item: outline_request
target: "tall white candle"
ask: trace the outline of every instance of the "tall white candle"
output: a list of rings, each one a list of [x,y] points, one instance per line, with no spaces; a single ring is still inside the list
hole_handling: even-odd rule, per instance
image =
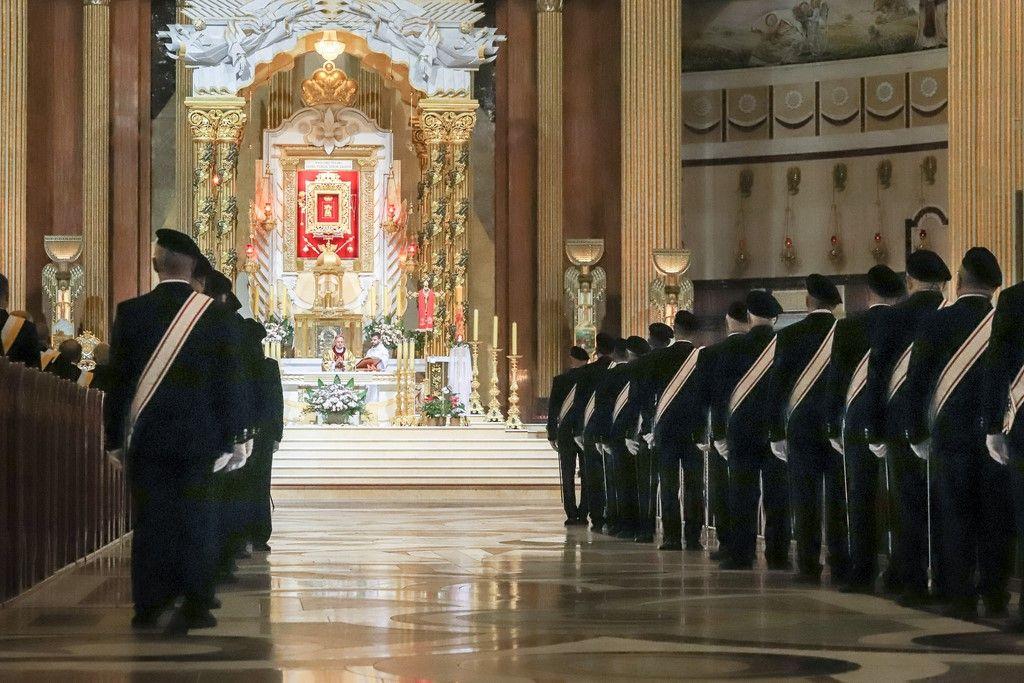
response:
[[[511,355],[517,355],[517,323],[512,321],[511,332]]]
[[[498,316],[495,315],[493,318],[492,341],[492,348],[498,348],[498,329],[499,321]]]
[[[478,342],[479,340],[479,309],[474,309],[473,314],[473,341]]]

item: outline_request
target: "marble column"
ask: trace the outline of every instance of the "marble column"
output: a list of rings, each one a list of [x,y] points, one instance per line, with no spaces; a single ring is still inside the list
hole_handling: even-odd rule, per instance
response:
[[[652,258],[652,249],[680,247],[682,222],[681,95],[681,0],[641,0],[621,3],[622,31],[622,262],[622,334],[644,334],[652,316],[648,298],[649,287],[656,274]]]
[[[10,280],[10,294],[9,309],[24,309],[26,304],[26,240],[27,224],[26,205],[27,179],[27,0],[4,0],[0,5],[0,37],[2,37],[3,55],[0,59],[0,204],[4,208],[0,213],[0,270]]]
[[[183,49],[175,65],[175,181],[177,203],[177,229],[187,234],[193,234],[193,203],[190,199],[192,195],[193,155],[190,126],[186,101],[191,95],[192,82],[191,71],[184,66]],[[191,22],[184,12],[185,0],[176,0],[176,23],[187,24]]]
[[[990,2],[986,0],[960,0],[949,4],[949,165],[950,251],[947,255],[950,264],[957,264],[970,246],[985,246],[993,251],[1003,266],[1005,283],[1013,283],[1022,276],[1020,259],[1022,246],[1015,239],[1015,191],[1024,187],[1024,138],[1021,131],[1024,114],[1024,76],[1020,73],[1024,59],[1024,6],[1019,2]]]
[[[109,0],[85,0],[83,10],[83,65],[83,106],[82,118],[83,170],[83,256],[85,275],[85,313],[84,326],[101,339],[107,339],[109,312],[109,203],[110,19]]]
[[[563,57],[562,0],[538,0],[537,55],[538,89],[538,224],[537,247],[538,288],[537,297],[537,368],[536,385],[546,391],[559,367],[562,319],[562,282],[564,269],[563,244],[563,115],[562,62]]]

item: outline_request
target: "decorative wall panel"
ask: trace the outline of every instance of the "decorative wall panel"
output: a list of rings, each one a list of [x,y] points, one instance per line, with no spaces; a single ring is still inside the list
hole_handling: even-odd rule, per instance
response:
[[[816,112],[816,88],[814,83],[778,85],[773,88],[773,109],[774,123],[772,129],[772,137],[776,139],[794,137],[811,136],[816,134],[815,116]]]
[[[751,88],[740,88],[728,90],[726,97],[728,117],[727,140],[752,140],[769,139],[770,135],[769,112],[769,97],[770,87],[753,87]]]
[[[907,74],[893,74],[889,75],[871,77],[864,79],[864,125],[866,131],[893,130],[907,127]]]
[[[716,142],[721,141],[723,136],[722,129],[723,117],[722,90],[707,91],[688,92],[683,94],[683,138],[685,143],[696,142]]]
[[[861,79],[855,78],[847,78],[834,80],[822,81],[819,87],[820,135],[860,132],[861,118]]]
[[[909,75],[910,115],[910,127],[944,124],[948,121],[949,88],[948,83],[948,72],[944,69],[935,69],[925,71],[913,72]]]

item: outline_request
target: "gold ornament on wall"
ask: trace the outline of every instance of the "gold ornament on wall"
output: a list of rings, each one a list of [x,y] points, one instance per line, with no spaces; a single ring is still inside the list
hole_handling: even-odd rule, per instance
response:
[[[799,192],[802,175],[799,167],[790,167],[786,173],[787,190],[786,203],[784,217],[784,229],[785,233],[783,249],[780,254],[780,260],[786,268],[792,269],[798,262],[794,241],[792,237],[794,225],[794,213],[792,207],[792,197],[796,196]]]
[[[316,70],[311,77],[303,82],[301,88],[301,98],[304,105],[310,107],[321,105],[336,104],[347,107],[352,105],[355,100],[358,88],[357,82],[349,78],[343,70],[337,68],[333,62],[327,62],[324,66]]]
[[[888,256],[887,249],[884,239],[885,215],[882,199],[882,191],[890,188],[892,184],[892,162],[886,159],[878,164],[876,175],[876,198],[877,228],[872,240],[871,253],[876,262],[881,263],[885,262]]]
[[[753,169],[744,169],[739,172],[738,199],[738,207],[736,223],[736,230],[738,238],[737,247],[735,254],[735,264],[738,271],[744,271],[749,264],[749,253],[747,249],[746,231],[747,227],[747,201],[751,197],[754,180]]]
[[[830,244],[828,254],[829,260],[838,267],[843,261],[844,255],[841,234],[841,217],[839,207],[839,199],[846,190],[848,178],[848,167],[841,163],[834,166],[832,176],[833,180],[832,199],[830,210],[831,227]]]

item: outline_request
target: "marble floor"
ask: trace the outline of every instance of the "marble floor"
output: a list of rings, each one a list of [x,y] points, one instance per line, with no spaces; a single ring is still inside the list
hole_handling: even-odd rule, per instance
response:
[[[402,503],[289,503],[276,509],[273,553],[241,563],[239,583],[224,588],[219,627],[174,641],[131,633],[127,544],[62,574],[0,611],[0,680],[281,681],[541,681],[796,678],[884,681],[936,678],[946,680],[1015,680],[1024,670],[1024,637],[1002,633],[987,625],[961,622],[897,606],[883,599],[794,586],[784,572],[720,572],[703,553],[659,553],[655,549],[563,527],[559,509],[543,502],[456,503],[460,494],[452,493],[450,502]]]

